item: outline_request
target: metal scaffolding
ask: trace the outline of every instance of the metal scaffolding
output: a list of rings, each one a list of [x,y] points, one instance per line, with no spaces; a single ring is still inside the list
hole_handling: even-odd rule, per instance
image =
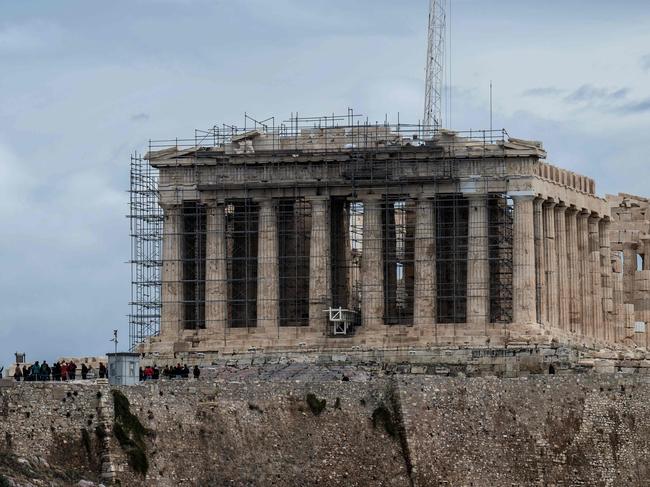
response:
[[[489,192],[488,180],[482,181],[485,212],[482,222],[469,217],[470,204],[453,169],[455,157],[479,158],[497,155],[508,135],[503,131],[434,132],[423,124],[372,124],[349,111],[345,116],[299,118],[297,114],[277,125],[274,118],[259,122],[246,115],[244,127],[223,125],[195,133],[195,138],[151,141],[149,151],[169,150],[180,164],[159,170],[137,154],[131,158],[130,212],[132,248],[132,296],[129,320],[131,350],[167,325],[180,331],[210,328],[248,330],[266,326],[268,320],[279,328],[298,330],[311,324],[314,303],[310,303],[310,290],[314,283],[313,270],[326,263],[325,285],[328,291],[319,313],[345,317],[345,334],[330,329],[330,335],[348,337],[361,322],[363,300],[381,292],[382,321],[389,326],[413,326],[419,300],[434,300],[436,315],[418,318],[453,326],[467,321],[467,296],[486,296],[490,323],[506,323],[512,321],[512,203],[504,193]],[[396,178],[399,166],[413,163],[421,154],[435,154],[437,175],[431,182],[450,188],[432,198],[430,218],[418,220],[418,198],[411,193],[419,174]],[[318,169],[319,187],[327,196],[327,237],[323,237],[323,224],[302,180],[316,177],[297,156],[307,153],[328,162]],[[472,289],[468,276],[468,254],[477,231],[485,240],[485,289]],[[418,252],[422,252],[423,235],[429,235],[436,270],[429,278],[418,275]],[[369,234],[370,208],[360,195],[367,188],[381,189],[377,210],[380,232]],[[381,288],[361,279],[364,255],[368,266],[374,251],[381,255]],[[346,187],[332,191],[330,176],[345,180]],[[162,324],[164,305],[173,317],[174,323]],[[264,190],[273,190],[273,202],[259,199]],[[250,161],[262,153],[266,159],[263,166]],[[265,266],[266,259],[278,274],[274,279]],[[423,278],[432,281],[416,292],[416,287]],[[175,208],[161,209],[172,200]]]

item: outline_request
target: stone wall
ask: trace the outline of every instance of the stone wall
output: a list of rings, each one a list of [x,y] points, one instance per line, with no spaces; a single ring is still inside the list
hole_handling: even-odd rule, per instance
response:
[[[195,381],[164,381],[120,389],[129,402],[129,410],[146,429],[143,439],[147,476],[135,472],[126,447],[119,444],[111,389],[103,384],[10,384],[0,388],[0,474],[23,485],[73,485],[81,479],[132,486],[221,485],[249,486],[288,485],[402,486],[447,485],[461,486],[562,485],[648,485],[650,453],[650,425],[646,420],[650,389],[646,375],[539,375],[513,379],[436,377],[432,376],[371,373],[330,374],[315,366],[266,373],[263,369],[225,373]]]

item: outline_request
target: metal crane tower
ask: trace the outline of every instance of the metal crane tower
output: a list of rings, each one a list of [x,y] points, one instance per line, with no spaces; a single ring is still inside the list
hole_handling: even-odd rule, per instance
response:
[[[426,75],[424,119],[423,123],[427,129],[437,131],[442,127],[442,95],[444,71],[445,36],[446,22],[445,0],[430,0],[430,5],[428,29],[428,39]]]

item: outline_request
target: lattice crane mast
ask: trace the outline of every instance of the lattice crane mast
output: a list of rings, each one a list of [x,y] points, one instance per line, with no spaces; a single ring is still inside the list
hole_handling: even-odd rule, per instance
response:
[[[425,102],[423,122],[427,131],[438,131],[442,126],[442,95],[444,72],[445,37],[446,21],[445,0],[430,0],[430,5],[428,29],[428,41],[426,71]]]

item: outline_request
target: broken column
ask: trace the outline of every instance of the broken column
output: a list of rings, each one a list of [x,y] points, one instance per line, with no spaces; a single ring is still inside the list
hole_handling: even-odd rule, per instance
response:
[[[278,259],[277,204],[273,199],[265,199],[260,202],[258,229],[258,254],[257,297],[257,327],[261,331],[270,333],[279,326],[279,270]]]

